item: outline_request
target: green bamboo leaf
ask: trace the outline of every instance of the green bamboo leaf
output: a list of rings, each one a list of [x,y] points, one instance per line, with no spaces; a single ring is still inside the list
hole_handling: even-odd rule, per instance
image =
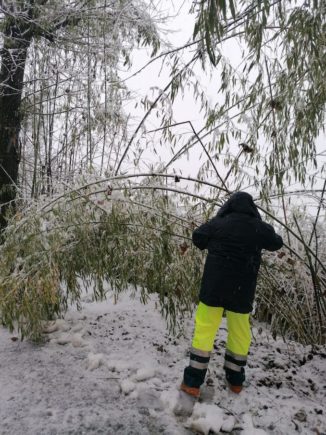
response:
[[[197,39],[196,38],[201,29],[201,21],[199,18],[198,22],[197,20],[194,27],[193,38],[193,39]]]
[[[215,25],[218,19],[218,13],[215,2],[217,0],[211,0],[211,1],[208,18],[208,31],[212,33],[214,33]]]
[[[226,0],[218,0],[218,6],[221,11],[222,9],[223,17],[226,21],[227,17]],[[214,3],[214,0],[211,2]]]
[[[233,0],[229,0],[231,13],[233,19],[237,18],[236,17],[236,13],[234,5],[234,1]]]
[[[269,15],[270,11],[270,1],[268,0],[264,0],[264,13],[267,15]]]

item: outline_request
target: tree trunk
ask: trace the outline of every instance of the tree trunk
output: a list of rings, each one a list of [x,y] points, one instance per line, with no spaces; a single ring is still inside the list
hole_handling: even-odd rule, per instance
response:
[[[4,36],[4,43],[1,52],[0,91],[0,207],[0,232],[4,229],[7,223],[6,214],[9,208],[14,205],[16,194],[16,190],[20,157],[19,136],[22,116],[21,109],[21,101],[22,97],[24,73],[27,54],[27,50],[31,42],[31,34],[25,23],[21,23],[11,18],[6,18],[6,24],[3,32]]]

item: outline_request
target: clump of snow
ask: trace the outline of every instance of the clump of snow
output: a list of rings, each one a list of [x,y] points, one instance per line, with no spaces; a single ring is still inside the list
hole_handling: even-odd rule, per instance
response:
[[[128,379],[127,379],[120,382],[120,387],[122,392],[127,395],[128,394],[135,390],[136,386],[136,384],[130,380]]]
[[[71,328],[71,332],[73,333],[77,333],[82,331],[83,329],[83,325],[81,324],[77,324],[75,325]]]
[[[56,339],[54,339],[54,342],[60,345],[65,345],[70,343],[71,341],[71,335],[69,334],[62,334],[61,336]]]
[[[221,429],[222,432],[226,432],[227,433],[231,432],[234,428],[236,423],[236,420],[234,416],[228,416],[230,417],[226,417],[222,424]]]
[[[135,380],[139,382],[141,381],[145,381],[154,377],[156,373],[155,369],[148,367],[146,368],[144,368],[138,369],[134,377]]]
[[[90,370],[94,370],[98,368],[105,363],[105,360],[103,354],[97,354],[89,353],[87,357],[87,368]]]
[[[215,433],[219,433],[212,429],[212,424],[209,420],[204,417],[202,417],[191,421],[189,427],[194,430],[200,433],[201,434],[208,435],[208,433],[212,430],[214,434]]]
[[[179,392],[176,390],[166,390],[161,393],[160,398],[161,402],[162,402],[164,407],[169,410],[173,412],[174,412],[179,400]]]
[[[63,319],[57,319],[57,320],[49,322],[46,323],[43,328],[43,332],[49,334],[50,334],[57,331],[61,331],[66,332],[70,330],[70,325]]]
[[[54,342],[60,345],[63,345],[72,344],[73,347],[85,347],[89,344],[83,339],[83,334],[79,333],[74,334],[68,333],[64,333],[53,339]]]
[[[136,389],[128,396],[132,399],[136,399],[134,400],[138,399],[139,395],[138,391]]]
[[[243,417],[243,430],[241,431],[241,435],[269,435],[263,429],[255,428],[252,420],[252,416],[249,414],[244,414]]]
[[[122,360],[108,360],[107,363],[107,367],[113,372],[122,372],[130,369],[130,363],[126,361]]]
[[[79,333],[75,333],[77,334],[73,334],[71,338],[71,344],[75,347],[83,347],[87,346],[87,342],[83,339],[83,334]]]
[[[206,435],[210,432],[217,434],[219,433],[223,425],[224,420],[226,420],[223,410],[215,405],[208,404],[202,403],[196,403],[194,407],[192,415],[188,421],[189,427],[201,433],[202,434]]]

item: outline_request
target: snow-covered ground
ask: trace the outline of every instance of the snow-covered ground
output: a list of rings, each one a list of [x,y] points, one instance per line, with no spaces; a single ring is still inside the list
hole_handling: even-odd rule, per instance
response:
[[[154,434],[177,435],[200,433],[229,433],[246,435],[271,434],[326,434],[326,347],[313,352],[310,347],[273,340],[263,327],[256,327],[247,370],[247,386],[239,396],[234,394],[226,388],[222,367],[226,332],[224,323],[216,342],[216,348],[210,364],[208,383],[203,389],[203,399],[196,404],[190,417],[176,416],[174,412],[178,396],[178,390],[184,367],[187,363],[193,325],[193,319],[186,319],[184,335],[178,337],[170,336],[163,319],[155,308],[155,299],[145,306],[125,293],[115,305],[112,298],[100,303],[94,303],[85,298],[82,312],[69,311],[65,319],[48,325],[48,342],[43,345],[35,345],[27,341],[21,342],[4,328],[0,328],[0,435],[111,434]]]

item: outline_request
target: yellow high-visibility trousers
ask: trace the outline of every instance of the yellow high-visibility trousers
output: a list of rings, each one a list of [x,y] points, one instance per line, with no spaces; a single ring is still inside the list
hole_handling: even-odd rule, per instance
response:
[[[221,322],[224,310],[222,307],[212,307],[200,302],[198,306],[195,318],[195,328],[190,355],[190,359],[189,366],[185,368],[183,382],[186,386],[198,388],[204,381],[208,367],[211,352],[213,348],[215,338]],[[246,364],[248,354],[251,341],[251,334],[249,318],[250,314],[245,314],[226,311],[228,333],[225,354],[224,366],[227,380],[234,385],[242,385],[245,378],[245,373],[244,368]]]
[[[195,330],[192,343],[192,347],[198,349],[209,352],[213,350],[214,341],[222,319],[224,308],[220,307],[212,307],[200,302],[198,306],[195,318]],[[226,348],[231,352],[237,355],[247,356],[250,347],[251,339],[251,335],[249,318],[250,314],[245,314],[226,311],[228,334]]]

